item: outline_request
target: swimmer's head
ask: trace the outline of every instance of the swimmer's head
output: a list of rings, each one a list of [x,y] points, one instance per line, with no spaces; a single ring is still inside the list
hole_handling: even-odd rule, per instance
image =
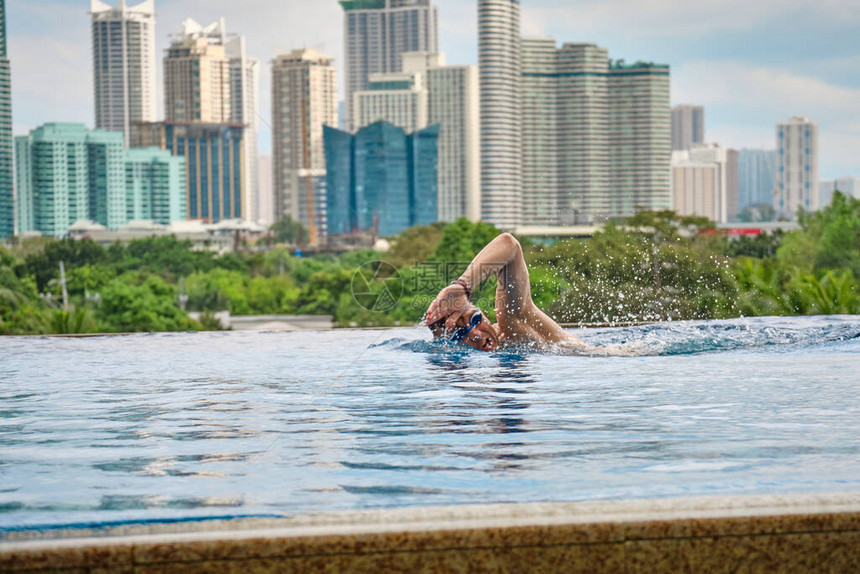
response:
[[[495,328],[476,307],[472,313],[468,313],[458,319],[453,329],[446,329],[446,318],[441,319],[428,326],[436,339],[446,339],[453,343],[459,343],[479,350],[492,351],[498,347],[498,335]]]

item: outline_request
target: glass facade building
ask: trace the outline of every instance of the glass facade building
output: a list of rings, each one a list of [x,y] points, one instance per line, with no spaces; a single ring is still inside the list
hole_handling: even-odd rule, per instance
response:
[[[135,123],[132,130],[132,147],[158,147],[185,159],[186,173],[186,201],[188,218],[202,220],[209,223],[216,223],[225,219],[244,218],[244,171],[243,144],[244,126],[236,124],[215,124],[180,122]]]
[[[397,72],[401,71],[403,52],[438,52],[438,11],[430,0],[339,0],[344,12],[344,31],[345,93],[346,113],[345,126],[349,129],[355,129],[353,93],[367,89],[369,75]]]
[[[352,134],[329,126],[324,126],[324,151],[326,160],[327,188],[326,200],[327,228],[329,234],[348,234],[357,230],[355,195],[353,191],[353,174],[354,138]]]
[[[18,216],[18,232],[39,232],[46,236],[63,237],[70,226],[79,220],[90,219],[114,230],[126,224],[125,153],[122,133],[99,130],[88,131],[82,124],[44,124],[27,135],[15,138],[17,158]]]
[[[186,219],[185,173],[185,157],[174,156],[166,150],[152,147],[127,150],[125,163],[126,185],[126,220],[148,220],[165,225]]]
[[[740,149],[738,159],[738,180],[739,210],[760,205],[772,205],[773,201],[775,152],[771,150]]]
[[[380,236],[394,235],[413,225],[424,225],[438,221],[438,186],[437,182],[439,129],[436,125],[408,134],[404,130],[386,122],[377,122],[360,130],[354,135],[329,127],[325,127],[325,148],[327,167],[327,210],[329,235],[376,230]]]

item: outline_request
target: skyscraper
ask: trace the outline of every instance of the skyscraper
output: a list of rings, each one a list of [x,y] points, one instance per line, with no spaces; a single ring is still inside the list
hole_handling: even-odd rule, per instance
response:
[[[808,211],[814,211],[818,209],[819,182],[818,177],[818,126],[807,117],[795,116],[785,122],[778,122],[776,128],[776,156],[774,208],[780,216],[794,217],[798,208],[802,208]]]
[[[740,210],[738,196],[738,151],[712,143],[693,144],[690,150],[677,150],[672,153],[672,185],[673,208],[680,215],[696,215],[706,217],[718,223],[726,223],[736,219]]]
[[[210,123],[244,124],[243,145],[243,193],[244,219],[255,222],[259,216],[259,192],[257,182],[257,128],[258,106],[257,98],[259,62],[246,54],[244,35],[227,34],[226,23],[224,17],[204,27],[190,18],[183,21],[181,32],[172,36],[172,43],[164,60],[165,80],[165,116],[168,121],[198,121]]]
[[[244,145],[243,140],[244,128],[243,124],[190,122],[158,122],[154,123],[138,123],[133,126],[131,143],[134,148],[155,147],[168,150],[171,154],[185,158],[186,169],[186,195],[187,217],[211,223],[238,218],[245,219],[244,171],[245,167],[243,156]]]
[[[704,110],[704,106],[686,105],[677,105],[671,109],[672,141],[672,150],[688,150],[695,143],[704,143],[705,139]]]
[[[6,41],[5,10],[5,0],[0,0],[0,240],[12,236],[15,230],[13,170],[12,102],[11,97],[11,74],[9,60],[7,56]]]
[[[439,127],[434,125],[410,134],[388,122],[380,121],[363,128],[353,135],[325,125],[325,148],[327,164],[328,230],[330,234],[346,234],[355,231],[376,231],[383,236],[396,234],[413,225],[424,225],[437,221],[438,206],[437,171],[437,146]]]
[[[190,36],[185,33],[175,35],[164,59],[165,121],[220,123],[227,122],[231,119],[230,70],[229,60],[225,55],[223,46],[212,44],[205,38]]]
[[[478,67],[474,65],[452,66],[441,66],[427,70],[429,99],[428,124],[439,126],[438,152],[438,217],[440,221],[454,221],[462,216],[474,221],[479,221],[481,217],[480,148],[480,112]]]
[[[339,0],[345,14],[344,25],[345,98],[346,106],[346,116],[345,126],[350,130],[355,129],[352,93],[366,89],[369,76],[373,74],[397,72],[402,69],[401,55],[406,52],[429,52],[434,53],[438,51],[438,12],[430,0]]]
[[[738,160],[738,180],[739,210],[756,206],[773,204],[774,176],[774,150],[740,149]]]
[[[185,157],[175,156],[166,150],[151,147],[126,150],[125,159],[127,220],[149,220],[162,225],[168,225],[173,222],[185,220],[187,216],[186,195],[186,180]]]
[[[439,221],[452,221],[464,216],[475,221],[480,220],[480,144],[478,66],[446,66],[444,54],[433,54],[422,52],[403,53],[403,72],[373,75],[367,90],[354,93],[358,128],[383,120],[407,131],[415,131],[437,123],[440,128],[438,151]]]
[[[157,112],[156,75],[155,17],[153,0],[146,0],[135,6],[128,7],[125,0],[119,0],[118,8],[112,8],[99,0],[91,0],[91,16],[96,128],[123,132],[126,145],[129,141],[131,124],[138,121],[155,121]]]
[[[309,220],[308,214],[311,209],[315,212],[315,224],[319,233],[323,233],[326,226],[325,207],[326,158],[324,148],[324,126],[338,126],[337,82],[336,71],[331,58],[312,49],[301,49],[276,57],[272,64],[272,96],[273,190],[276,220],[286,214],[308,226]]]
[[[671,208],[670,183],[671,128],[669,97],[670,74],[668,65],[637,62],[631,66],[618,62],[610,67],[608,80],[609,102],[609,144],[611,217],[627,217],[634,214],[637,209],[658,210]]]
[[[428,122],[428,95],[426,73],[412,70],[386,74],[374,74],[369,77],[367,87],[363,90],[354,92],[353,96],[354,128],[360,129],[382,119],[409,132],[425,128]]]
[[[506,229],[511,229],[520,224],[522,212],[522,165],[521,68],[520,8],[519,0],[478,0],[481,138],[481,207],[483,220]]]
[[[127,223],[124,152],[123,133],[101,130],[88,130],[81,124],[63,124],[49,123],[32,130],[29,135],[16,137],[18,208],[18,232],[38,231],[47,236],[62,237],[70,226],[78,220],[91,219],[114,230]]]
[[[679,150],[684,157],[673,158],[671,173],[671,182],[674,211],[681,216],[694,216],[705,217],[713,221],[718,220],[716,208],[719,191],[719,180],[720,166],[713,162],[696,162],[689,159],[687,152]]]
[[[551,225],[587,223],[608,218],[610,211],[608,141],[608,51],[591,43],[566,43],[559,50],[553,38],[523,39],[522,103],[523,147],[523,223],[531,225]]]

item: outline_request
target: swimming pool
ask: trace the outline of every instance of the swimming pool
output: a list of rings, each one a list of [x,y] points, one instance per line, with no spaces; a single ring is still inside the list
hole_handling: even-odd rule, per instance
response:
[[[426,329],[356,330],[303,333],[187,333],[103,337],[87,339],[0,338],[0,531],[5,532],[82,524],[255,515],[288,515],[314,511],[458,504],[679,497],[712,494],[814,493],[860,491],[860,317],[743,319],[575,331],[593,344],[640,342],[647,355],[627,358],[575,357],[526,352],[483,353],[431,345]]]

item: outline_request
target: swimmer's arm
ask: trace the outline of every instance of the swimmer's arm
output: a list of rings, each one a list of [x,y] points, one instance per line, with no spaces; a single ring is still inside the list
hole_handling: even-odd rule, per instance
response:
[[[499,286],[497,293],[497,306],[504,305],[506,310],[511,313],[517,313],[531,303],[529,276],[520,244],[510,233],[503,233],[492,240],[473,260],[459,279],[466,282],[471,288],[475,288],[484,280],[494,275],[498,276]],[[458,285],[452,285],[443,289],[428,309],[426,321],[429,325],[442,318],[447,317],[446,324],[454,325],[459,318],[474,308],[469,302],[464,288]]]

